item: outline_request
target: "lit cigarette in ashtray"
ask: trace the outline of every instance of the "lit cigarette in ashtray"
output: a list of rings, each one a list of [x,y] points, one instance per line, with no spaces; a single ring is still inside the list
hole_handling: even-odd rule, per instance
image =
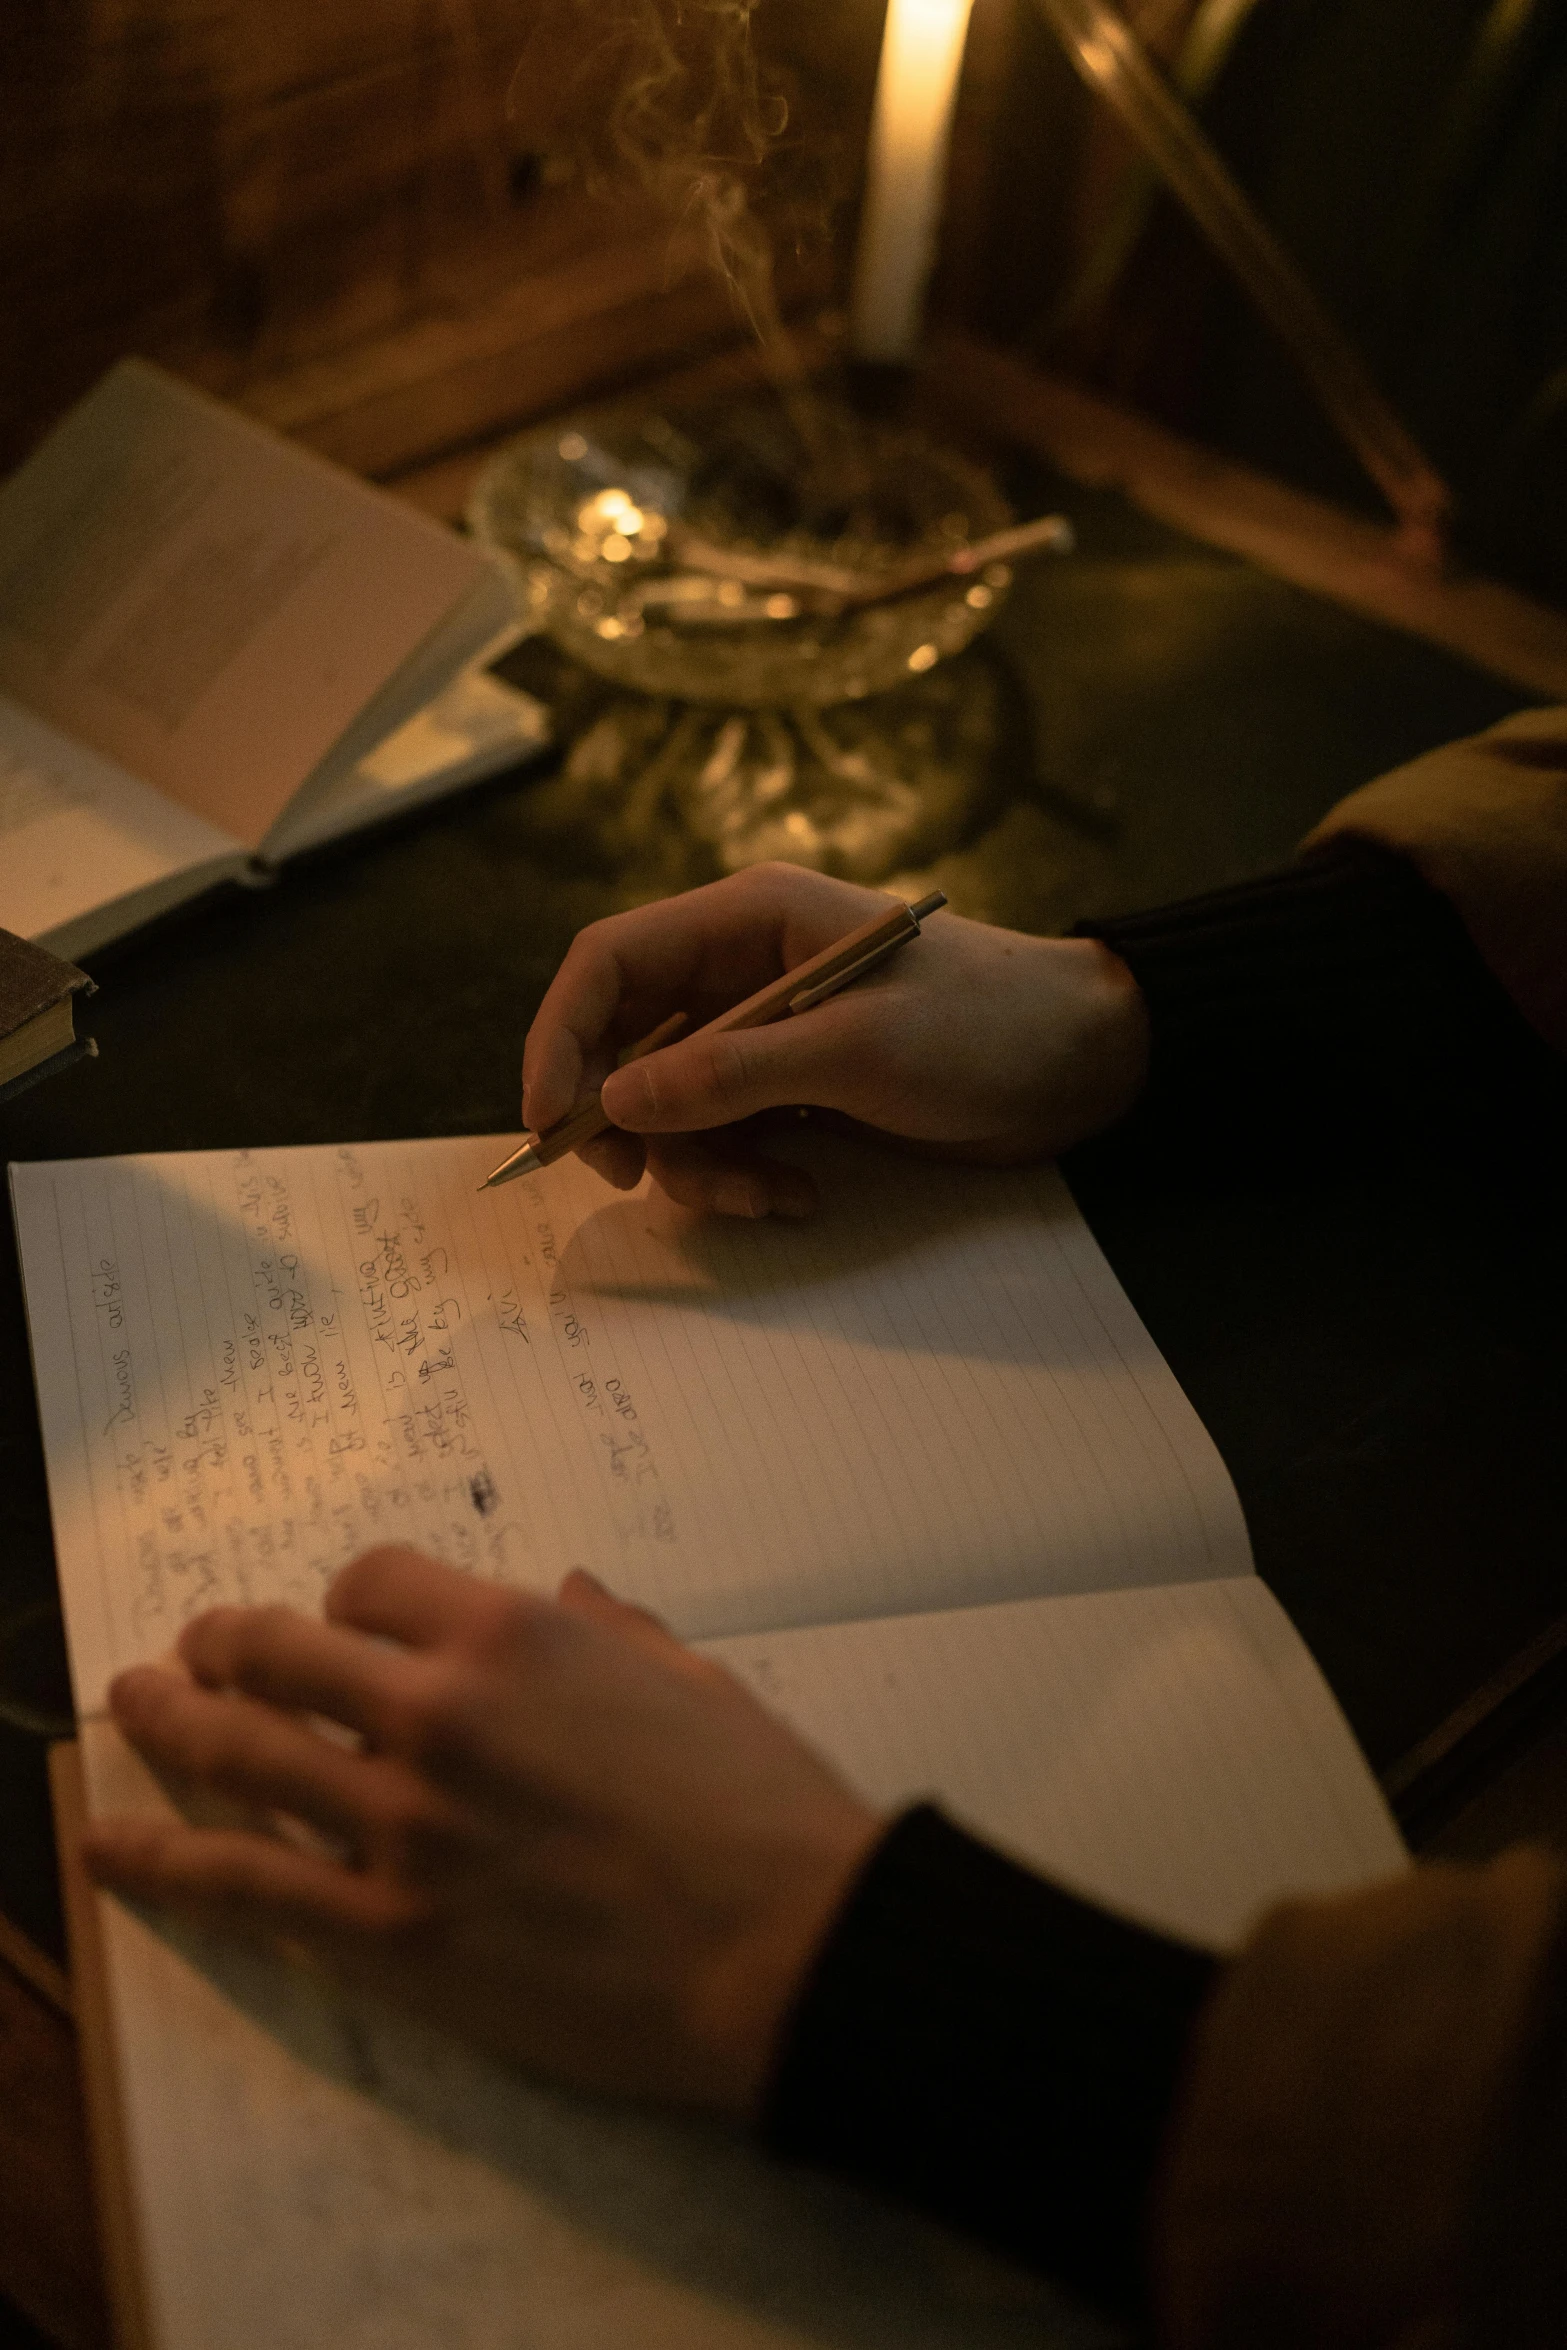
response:
[[[970,577],[991,565],[1046,551],[1069,552],[1075,542],[1071,524],[1063,515],[1048,515],[946,550],[923,552],[887,569],[858,569],[783,555],[749,554],[711,544],[671,524],[666,543],[668,553],[687,575],[695,574],[767,594],[772,601],[793,600],[797,609],[832,614],[892,600],[952,578]],[[796,614],[780,610],[759,616],[788,619]]]

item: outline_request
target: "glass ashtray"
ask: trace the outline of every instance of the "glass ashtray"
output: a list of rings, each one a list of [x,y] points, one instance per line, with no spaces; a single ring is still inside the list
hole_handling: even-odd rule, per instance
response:
[[[468,507],[471,529],[515,569],[523,612],[579,663],[616,684],[656,697],[736,708],[822,708],[884,692],[962,649],[996,616],[1013,578],[1004,561],[886,594],[903,576],[944,563],[1011,524],[1012,512],[985,470],[913,429],[866,419],[814,396],[791,403],[774,394],[682,416],[628,410],[608,422],[551,424],[512,443],[481,474]]]

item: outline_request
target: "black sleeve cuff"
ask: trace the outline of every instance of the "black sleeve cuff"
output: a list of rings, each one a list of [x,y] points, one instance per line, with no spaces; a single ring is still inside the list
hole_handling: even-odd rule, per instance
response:
[[[899,1820],[870,1859],[814,1968],[791,2020],[764,2113],[763,2134],[777,2152],[834,2168],[910,2201],[1065,2282],[1124,2308],[1141,2302],[1144,2210],[1190,2030],[1217,1970],[1213,1957],[1113,1917],[1035,1876],[922,1805]]]
[[[1243,1134],[1258,1142],[1333,1143],[1349,1131],[1371,1143],[1396,1134],[1418,1142],[1493,1118],[1511,1100],[1561,1086],[1562,1070],[1482,962],[1453,907],[1402,858],[1368,844],[1346,840],[1262,879],[1151,912],[1081,924],[1080,934],[1100,938],[1130,967],[1149,1009],[1151,1032],[1150,1082],[1138,1115],[1146,1123],[1178,1128],[1200,1151],[1230,1145]]]

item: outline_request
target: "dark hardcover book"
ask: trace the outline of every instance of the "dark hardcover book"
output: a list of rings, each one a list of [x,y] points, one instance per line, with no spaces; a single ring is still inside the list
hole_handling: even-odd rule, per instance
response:
[[[82,970],[27,940],[0,929],[0,1101],[96,1049],[90,1040],[79,1040],[75,1033],[75,997],[93,990],[93,983]]]

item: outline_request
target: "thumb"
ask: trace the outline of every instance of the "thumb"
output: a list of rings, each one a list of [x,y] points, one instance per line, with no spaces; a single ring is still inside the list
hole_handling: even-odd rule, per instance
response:
[[[732,1124],[768,1109],[800,1103],[827,1108],[850,1108],[856,1056],[852,1048],[858,1020],[829,1003],[801,1022],[788,1020],[763,1028],[696,1035],[615,1072],[606,1081],[601,1095],[605,1112],[617,1126],[634,1133],[689,1133]]]

